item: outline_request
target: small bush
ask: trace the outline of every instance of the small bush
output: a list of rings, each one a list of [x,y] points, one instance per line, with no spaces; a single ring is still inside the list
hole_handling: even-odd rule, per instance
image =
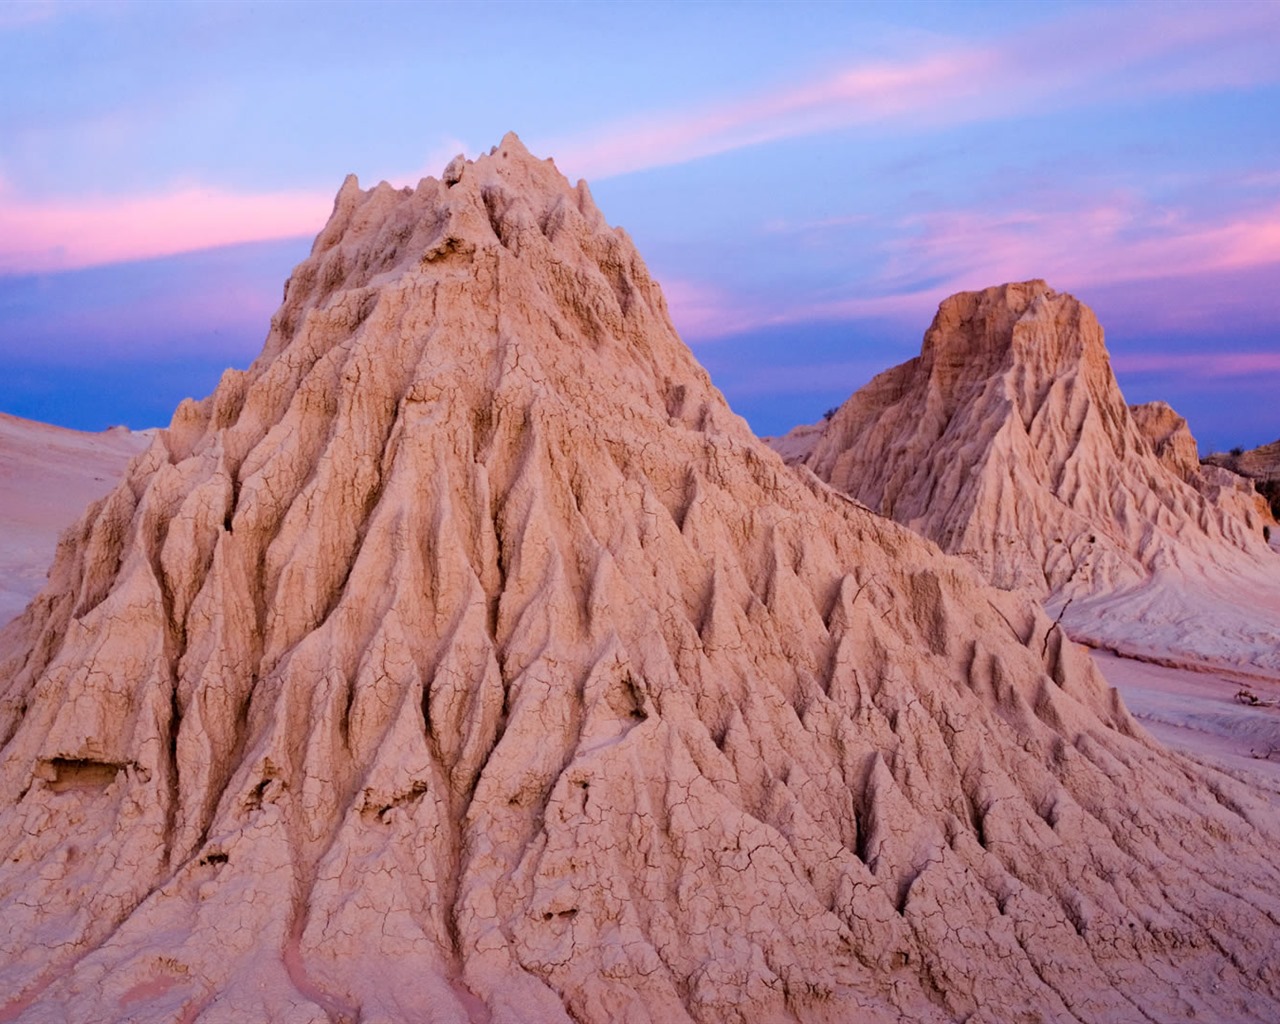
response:
[[[1237,458],[1243,455],[1244,451],[1242,446],[1238,445],[1230,449],[1230,456]]]

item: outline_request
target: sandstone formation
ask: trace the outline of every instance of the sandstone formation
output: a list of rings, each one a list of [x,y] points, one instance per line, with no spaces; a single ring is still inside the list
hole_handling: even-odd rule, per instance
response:
[[[1199,457],[1197,444],[1184,418],[1179,415],[1165,402],[1156,401],[1138,405],[1130,405],[1129,410],[1140,432],[1162,464],[1182,480],[1198,490],[1216,507],[1234,515],[1246,524],[1247,529],[1259,529],[1272,523],[1273,516],[1271,508],[1250,479],[1239,471],[1207,460],[1202,463]]]
[[[1280,675],[1280,565],[1263,538],[1272,517],[1235,476],[1198,467],[1194,441],[1181,418],[1164,404],[1127,407],[1111,370],[1101,328],[1091,311],[1071,295],[1056,293],[1040,280],[954,295],[941,304],[918,357],[881,374],[849,399],[814,438],[789,455],[830,484],[969,560],[1000,588],[1025,588],[1040,597],[1074,634],[1097,644],[1153,656],[1171,654],[1184,661],[1224,661],[1248,670]],[[783,451],[801,435],[795,433],[773,443]]]
[[[129,459],[150,443],[150,431],[134,432],[119,427],[95,434],[65,429],[0,413],[0,550],[0,626],[19,613],[42,587],[61,531],[77,519],[89,502],[103,495],[118,482]]]
[[[1252,480],[1258,493],[1267,501],[1273,515],[1280,518],[1280,440],[1248,450],[1235,449],[1230,453],[1216,453],[1204,458],[1202,469],[1213,467],[1224,469]]]
[[[1155,456],[1172,472],[1186,482],[1194,484],[1199,475],[1200,463],[1197,444],[1185,419],[1179,415],[1165,402],[1155,401],[1143,404],[1129,406],[1129,410],[1140,433],[1148,442]]]
[[[733,415],[672,329],[661,293],[623,232],[607,226],[590,197],[508,136],[489,154],[409,189],[342,187],[331,220],[291,279],[260,358],[199,403],[185,403],[112,493],[91,507],[61,548],[47,588],[0,637],[0,1019],[26,1021],[419,1021],[428,1022],[1267,1021],[1280,1017],[1280,873],[1276,811],[1230,780],[1165,751],[1140,730],[1082,653],[1023,595],[988,588],[970,567],[781,462]]]

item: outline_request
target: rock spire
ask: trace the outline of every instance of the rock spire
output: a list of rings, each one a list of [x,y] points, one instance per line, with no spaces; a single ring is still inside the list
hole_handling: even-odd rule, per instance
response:
[[[1164,403],[1127,407],[1111,368],[1101,328],[1087,305],[1036,280],[957,294],[941,302],[919,356],[883,373],[853,395],[820,429],[806,428],[774,444],[828,483],[974,563],[997,587],[1027,589],[1042,598],[1077,636],[1136,653],[1174,652],[1185,661],[1238,659],[1242,668],[1280,674],[1280,594],[1276,562],[1263,537],[1271,516],[1245,481],[1197,464],[1195,443],[1182,419]]]

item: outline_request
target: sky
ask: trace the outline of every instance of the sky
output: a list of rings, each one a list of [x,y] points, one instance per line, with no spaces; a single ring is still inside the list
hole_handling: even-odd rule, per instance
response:
[[[817,419],[880,371],[915,355],[939,301],[953,292],[1038,277],[1077,296],[1097,312],[1127,401],[1165,400],[1186,417],[1204,452],[1280,439],[1280,3],[469,3],[112,3],[0,0],[0,411],[86,429],[164,425],[181,398],[209,394],[226,366],[246,367],[260,349],[290,269],[307,255],[346,173],[406,186],[439,172],[455,153],[484,153],[510,129],[574,180],[585,176],[607,220],[626,229],[666,292],[676,325],[733,406],[762,435]]]

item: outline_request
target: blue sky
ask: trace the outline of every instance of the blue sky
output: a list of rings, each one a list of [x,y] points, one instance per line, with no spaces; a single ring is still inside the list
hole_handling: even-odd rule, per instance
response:
[[[1103,322],[1116,371],[1130,402],[1164,398],[1187,417],[1204,450],[1280,438],[1280,19],[1280,3],[1143,4],[533,3],[443,4],[71,3],[0,3],[0,389],[0,410],[86,428],[164,423],[182,396],[207,394],[226,365],[245,366],[259,350],[284,280],[323,223],[345,173],[410,185],[462,150],[474,156],[514,129],[536,155],[551,156],[571,178],[586,176],[606,217],[629,231],[667,293],[676,323],[732,404],[762,434],[814,419],[880,370],[914,355],[938,301],[954,291],[1038,276],[1090,303]]]

